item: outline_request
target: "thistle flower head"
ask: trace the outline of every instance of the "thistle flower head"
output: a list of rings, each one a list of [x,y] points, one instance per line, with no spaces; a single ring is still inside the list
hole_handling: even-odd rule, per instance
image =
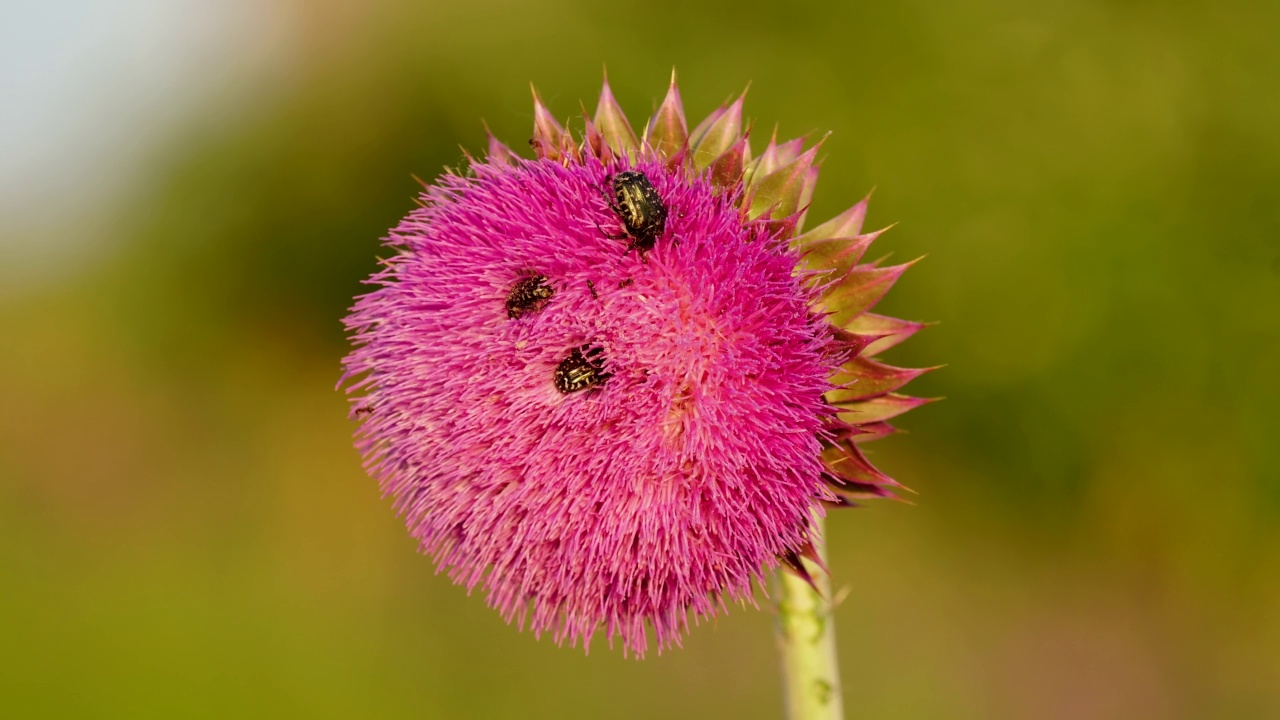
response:
[[[814,512],[864,497],[890,496],[895,483],[868,464],[857,444],[893,431],[886,420],[924,401],[892,392],[923,371],[893,368],[865,357],[912,335],[921,325],[867,313],[907,267],[860,263],[876,233],[861,234],[866,201],[808,232],[800,232],[817,177],[816,147],[774,141],[754,157],[743,128],[742,97],[720,108],[689,133],[674,78],[667,98],[637,136],[605,84],[597,110],[577,139],[535,97],[534,160],[522,159],[491,136],[486,157],[440,177],[386,240],[394,251],[346,320],[356,347],[343,362],[365,466],[395,503],[424,552],[468,590],[481,586],[506,620],[585,646],[597,629],[643,655],[650,627],[659,649],[679,642],[692,619],[714,615],[729,600],[750,600],[752,583],[781,562],[803,573]]]

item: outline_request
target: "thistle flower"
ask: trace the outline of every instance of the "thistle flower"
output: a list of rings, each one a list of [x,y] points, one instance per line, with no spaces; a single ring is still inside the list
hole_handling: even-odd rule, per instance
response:
[[[924,371],[892,367],[868,358],[914,334],[922,325],[867,312],[909,266],[860,262],[878,232],[861,233],[867,200],[807,232],[801,231],[818,173],[815,146],[771,140],[759,156],[752,155],[739,96],[688,132],[674,75],[667,97],[637,136],[605,82],[594,117],[584,117],[580,140],[560,125],[534,93],[534,160],[522,159],[490,134],[487,155],[440,177],[385,241],[394,251],[346,319],[355,347],[343,362],[365,468],[378,480],[426,554],[468,591],[481,586],[506,621],[586,647],[597,629],[639,656],[648,649],[647,626],[660,649],[679,644],[691,620],[713,616],[730,600],[751,602],[751,584],[780,563],[804,574],[799,557],[812,554],[814,512],[892,493],[896,483],[869,464],[858,445],[894,431],[887,421],[925,401],[893,392]]]

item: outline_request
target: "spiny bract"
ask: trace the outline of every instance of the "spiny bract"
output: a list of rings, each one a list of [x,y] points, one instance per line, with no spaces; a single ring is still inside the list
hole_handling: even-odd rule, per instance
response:
[[[480,586],[506,619],[584,647],[599,628],[639,656],[646,652],[648,623],[659,649],[679,643],[691,619],[712,616],[730,600],[750,601],[752,583],[781,562],[802,573],[814,512],[864,497],[888,497],[896,483],[868,464],[857,444],[893,432],[887,420],[925,401],[893,392],[923,371],[897,368],[867,358],[914,334],[922,325],[868,313],[907,267],[859,263],[877,233],[861,233],[866,200],[807,233],[800,230],[817,179],[816,146],[804,151],[802,139],[770,144],[753,157],[743,125],[741,97],[721,107],[689,133],[674,78],[665,100],[637,137],[605,83],[594,118],[585,118],[581,142],[570,135],[534,95],[534,160],[521,159],[490,135],[487,157],[440,177],[385,241],[395,251],[345,320],[356,348],[343,361],[366,468],[391,497],[424,552],[468,590]],[[610,186],[621,172],[641,172],[656,192],[666,219],[649,244],[629,243]],[[549,288],[512,311],[512,289],[536,276]]]

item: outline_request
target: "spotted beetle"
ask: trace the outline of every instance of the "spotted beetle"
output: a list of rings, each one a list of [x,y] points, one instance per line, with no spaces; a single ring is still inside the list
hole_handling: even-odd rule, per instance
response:
[[[515,284],[509,292],[505,302],[505,306],[509,317],[513,319],[521,317],[526,314],[540,310],[549,303],[555,292],[553,287],[547,284],[547,278],[542,275],[533,275],[522,279]]]
[[[652,249],[665,229],[667,210],[661,198],[645,174],[637,171],[625,171],[615,174],[610,182],[612,193],[609,206],[622,222],[625,234],[610,238],[621,239],[629,236],[632,240],[627,249],[636,249],[641,253]]]
[[[603,350],[598,346],[583,345],[572,350],[569,355],[557,365],[553,375],[555,387],[562,393],[566,394],[583,390],[598,385],[608,379],[612,375],[603,371],[604,363]]]

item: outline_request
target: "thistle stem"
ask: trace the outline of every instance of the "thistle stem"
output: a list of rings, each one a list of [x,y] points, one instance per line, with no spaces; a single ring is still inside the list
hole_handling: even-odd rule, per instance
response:
[[[781,588],[778,604],[778,642],[781,655],[788,720],[843,720],[843,709],[831,601],[830,581],[825,571],[810,565],[810,573],[817,587],[816,591],[807,581],[788,571],[779,572]],[[825,564],[824,520],[816,517],[813,544]]]

